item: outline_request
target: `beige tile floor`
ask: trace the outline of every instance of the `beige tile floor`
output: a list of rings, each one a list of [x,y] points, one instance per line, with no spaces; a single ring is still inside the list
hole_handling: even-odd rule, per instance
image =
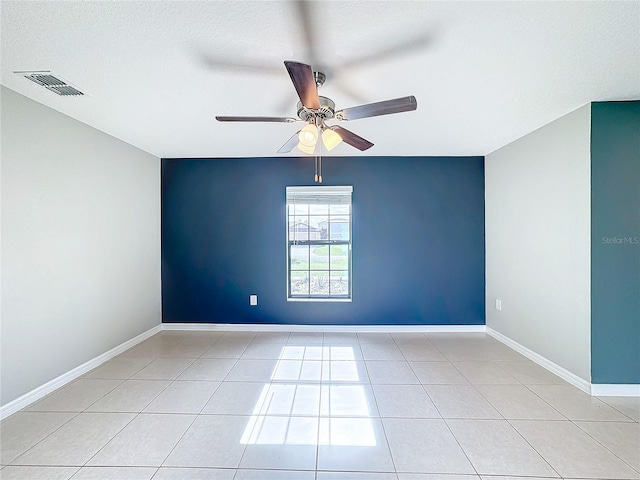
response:
[[[640,398],[591,398],[485,334],[381,334],[201,332],[161,332],[1,423],[0,479],[131,480],[197,479],[202,480],[493,480],[557,478],[640,479]]]

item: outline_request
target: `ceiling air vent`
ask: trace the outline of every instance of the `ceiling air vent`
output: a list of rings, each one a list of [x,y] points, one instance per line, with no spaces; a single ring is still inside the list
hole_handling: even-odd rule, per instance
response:
[[[62,96],[80,96],[85,94],[76,88],[76,87],[54,75],[49,71],[31,71],[27,72],[17,71],[15,73],[28,79],[41,86],[42,86],[55,93]]]

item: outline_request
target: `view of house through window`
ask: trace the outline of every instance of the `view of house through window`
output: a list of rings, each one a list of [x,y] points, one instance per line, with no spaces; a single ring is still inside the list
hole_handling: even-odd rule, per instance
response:
[[[324,186],[312,186],[310,187],[286,187],[287,207],[287,225],[288,299],[351,299],[351,186],[330,187]]]

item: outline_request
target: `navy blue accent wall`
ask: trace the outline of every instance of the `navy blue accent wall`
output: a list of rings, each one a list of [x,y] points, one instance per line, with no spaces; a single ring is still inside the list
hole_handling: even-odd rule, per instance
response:
[[[162,159],[162,276],[163,322],[322,324],[370,325],[379,324],[463,324],[480,325],[485,323],[484,157],[328,157],[323,159],[324,185],[353,185],[353,301],[348,303],[286,302],[286,256],[285,186],[313,185],[314,158]],[[259,306],[249,306],[249,294],[258,294]]]
[[[592,190],[591,219],[592,241],[591,308],[592,384],[640,384],[640,101],[627,102],[605,102],[592,104],[591,148],[591,182]]]

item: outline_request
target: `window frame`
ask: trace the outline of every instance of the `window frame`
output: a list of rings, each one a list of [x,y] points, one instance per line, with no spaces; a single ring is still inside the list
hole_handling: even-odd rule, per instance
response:
[[[285,220],[286,236],[286,289],[287,301],[296,302],[352,302],[352,268],[353,236],[352,219],[353,211],[352,198],[353,186],[335,186],[331,187],[325,186],[286,186]],[[348,277],[347,294],[327,294],[323,295],[313,294],[304,295],[292,294],[291,289],[292,272],[299,271],[308,273],[310,280],[312,272],[310,256],[307,270],[291,270],[291,248],[298,245],[309,246],[309,253],[314,246],[328,246],[328,270],[316,270],[320,271],[328,271],[331,279],[331,271],[347,271]],[[289,208],[295,204],[296,200],[290,201],[297,196],[301,197],[300,205],[329,205],[329,212],[327,216],[328,230],[328,239],[310,239],[310,234],[307,230],[306,240],[290,239],[290,220],[300,216],[291,212]],[[331,224],[332,216],[330,210],[330,205],[348,205],[348,214],[336,214],[336,218],[348,216],[348,239],[331,239]],[[331,269],[331,247],[337,245],[346,246],[348,259],[346,269]],[[304,202],[305,197],[310,198],[317,197],[309,203]],[[333,195],[341,201],[330,202],[330,199]],[[326,197],[327,201],[323,202],[321,197]],[[315,216],[309,213],[308,218]],[[347,195],[349,200],[345,202]],[[311,226],[309,221],[306,225]]]

